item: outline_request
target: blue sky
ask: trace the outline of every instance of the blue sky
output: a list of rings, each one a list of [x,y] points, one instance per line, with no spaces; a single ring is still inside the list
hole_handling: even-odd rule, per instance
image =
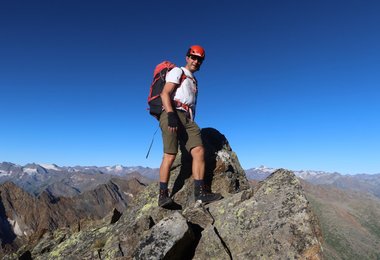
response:
[[[356,173],[380,173],[380,119],[380,76],[380,1],[279,1],[114,1],[17,1],[5,0],[0,2],[0,160],[21,164],[32,163],[55,163],[62,166],[87,165],[135,165],[159,167],[162,154],[161,136],[157,132],[149,159],[144,158],[158,123],[148,114],[146,100],[155,64],[167,59],[183,66],[186,49],[195,43],[206,48],[206,59],[197,75],[199,83],[199,96],[196,122],[202,127],[214,127],[227,136],[244,169],[264,165],[277,168],[334,171],[347,174]]]

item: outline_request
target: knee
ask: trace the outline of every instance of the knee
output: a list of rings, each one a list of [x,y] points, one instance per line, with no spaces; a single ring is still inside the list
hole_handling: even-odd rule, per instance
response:
[[[204,156],[204,147],[202,146],[198,146],[196,147],[191,150],[191,154],[193,158],[203,158]]]
[[[167,164],[172,164],[174,161],[176,157],[176,154],[170,154],[164,153],[163,159],[163,163],[164,162]]]

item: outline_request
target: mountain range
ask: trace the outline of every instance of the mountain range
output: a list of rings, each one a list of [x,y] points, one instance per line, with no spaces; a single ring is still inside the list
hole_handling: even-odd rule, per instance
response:
[[[71,167],[63,166],[58,166],[54,164],[41,164],[31,163],[23,166],[8,162],[2,162],[0,165],[0,184],[9,181],[11,181],[26,191],[32,194],[37,195],[43,191],[47,191],[56,196],[74,196],[79,194],[84,191],[93,189],[100,184],[106,183],[112,178],[128,179],[135,178],[139,179],[143,183],[148,183],[158,180],[158,175],[159,169],[139,166],[131,166],[133,167],[119,165],[111,166],[77,166]],[[341,189],[369,193],[380,198],[380,174],[367,174],[345,175],[335,172],[331,172],[307,170],[293,171],[293,173],[301,179],[316,185],[329,185]],[[249,180],[255,180],[259,181],[263,180],[277,169],[261,166],[260,167],[247,169],[245,171],[246,175]]]
[[[55,196],[71,197],[79,194],[85,191],[92,190],[101,184],[104,184],[110,181],[110,179],[115,178],[127,180],[135,178],[144,183],[149,183],[158,176],[158,169],[154,169],[146,167],[124,167],[119,165],[103,167],[88,166],[62,167],[52,164],[41,164],[31,163],[23,166],[3,161],[0,165],[0,184],[10,181],[14,183],[27,192],[33,195],[38,195],[45,191]]]
[[[335,172],[330,172],[307,170],[302,170],[300,171],[293,171],[294,174],[301,179],[315,185],[327,185],[344,190],[355,191],[359,192],[368,193],[380,198],[380,174],[367,174],[345,175]],[[263,166],[258,167],[245,170],[248,179],[253,180],[263,180],[277,169]]]
[[[33,234],[38,237],[48,230],[52,230],[64,226],[77,227],[79,223],[86,223],[85,219],[92,220],[101,219],[114,209],[121,212],[127,207],[134,196],[144,189],[146,185],[158,180],[158,169],[145,167],[107,166],[102,167],[90,166],[60,167],[54,164],[41,164],[31,163],[23,166],[3,161],[0,165],[0,188],[2,207],[0,211],[2,226],[0,233],[2,243],[5,247],[4,252],[13,251],[7,243],[22,235]],[[369,259],[378,259],[380,255],[380,213],[380,174],[371,175],[367,174],[345,175],[320,171],[305,170],[292,172],[301,180],[303,188],[312,208],[318,217],[324,238],[324,254],[327,259],[355,259],[362,257]],[[263,181],[277,169],[262,166],[245,170],[246,178],[256,184]],[[21,245],[21,240],[11,246]],[[23,202],[18,205],[17,201]]]

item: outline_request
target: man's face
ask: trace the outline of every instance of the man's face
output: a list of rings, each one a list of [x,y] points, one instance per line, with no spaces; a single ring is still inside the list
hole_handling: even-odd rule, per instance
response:
[[[199,70],[201,65],[204,59],[199,56],[193,55],[188,55],[190,56],[186,56],[186,60],[187,64],[186,67],[192,72],[198,71]]]

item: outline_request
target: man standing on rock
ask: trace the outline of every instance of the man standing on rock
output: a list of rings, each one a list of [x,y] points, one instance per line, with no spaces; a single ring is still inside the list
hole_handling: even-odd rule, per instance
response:
[[[193,74],[199,70],[205,58],[205,51],[200,45],[194,45],[189,48],[186,55],[186,65],[180,68],[176,67],[167,73],[166,78],[166,83],[161,94],[162,101],[164,110],[161,115],[159,120],[161,129],[164,149],[163,159],[160,168],[160,190],[158,204],[160,207],[169,208],[174,204],[173,200],[169,197],[168,188],[169,176],[171,167],[176,157],[179,141],[189,151],[193,159],[192,164],[192,174],[194,181],[194,191],[195,201],[199,200],[203,203],[207,203],[218,200],[222,198],[221,194],[211,192],[210,188],[205,185],[204,181],[205,169],[204,148],[202,142],[200,129],[194,121],[195,112],[197,97],[197,81]]]

